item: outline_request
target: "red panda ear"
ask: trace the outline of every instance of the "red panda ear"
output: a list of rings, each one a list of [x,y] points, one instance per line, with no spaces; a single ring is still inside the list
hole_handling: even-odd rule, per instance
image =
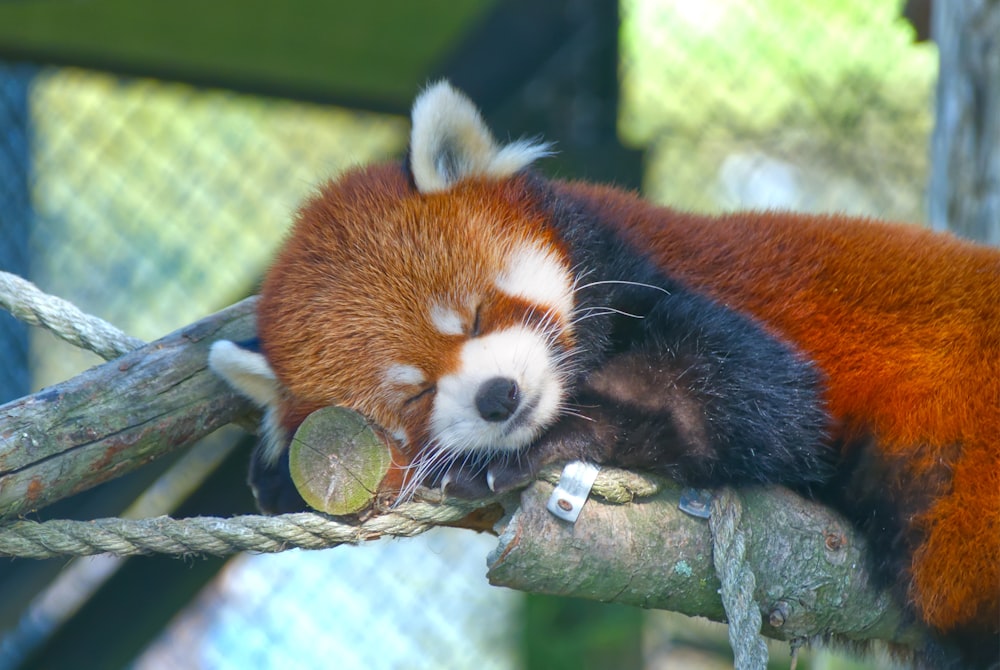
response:
[[[278,404],[279,384],[268,362],[262,354],[243,348],[228,340],[219,340],[211,346],[209,356],[209,365],[213,371],[224,379],[238,392],[262,407],[269,408]]]
[[[428,193],[447,190],[458,181],[471,176],[503,178],[514,174],[534,161],[551,153],[548,144],[523,140],[502,146],[497,144],[474,104],[445,80],[428,87],[416,100],[412,110],[412,125],[409,160],[414,182],[421,193]]]

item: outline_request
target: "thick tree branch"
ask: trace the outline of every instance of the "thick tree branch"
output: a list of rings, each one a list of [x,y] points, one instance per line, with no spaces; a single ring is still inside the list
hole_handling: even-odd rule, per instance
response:
[[[672,611],[726,621],[719,593],[720,583],[712,566],[712,538],[707,521],[689,516],[678,509],[679,489],[669,485],[655,496],[620,506],[591,498],[575,525],[559,520],[545,509],[553,485],[538,481],[525,491],[500,537],[499,546],[488,559],[490,583],[529,592],[578,597]],[[857,531],[837,513],[781,488],[739,490],[743,503],[743,526],[750,534],[746,557],[756,576],[755,600],[761,608],[764,635],[783,640],[834,638],[850,643],[881,640],[897,648],[920,649],[925,631],[919,626],[908,622],[889,592],[873,586],[866,566],[866,545]]]
[[[171,451],[188,445],[219,427],[251,413],[254,409],[207,369],[208,346],[218,338],[241,340],[254,336],[254,299],[248,299],[132,352],[37,393],[0,406],[0,519],[23,514],[125,473]]]

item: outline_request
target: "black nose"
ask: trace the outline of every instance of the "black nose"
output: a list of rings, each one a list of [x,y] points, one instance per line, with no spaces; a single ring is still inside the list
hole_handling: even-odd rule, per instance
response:
[[[495,377],[484,382],[480,387],[475,397],[476,408],[484,420],[492,422],[500,422],[509,418],[515,413],[520,401],[520,393],[517,383],[510,378]]]

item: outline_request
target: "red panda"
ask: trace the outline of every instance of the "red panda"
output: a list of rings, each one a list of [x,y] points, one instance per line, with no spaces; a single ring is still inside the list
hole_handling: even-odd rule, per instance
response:
[[[766,212],[703,216],[663,208],[611,187],[544,179],[529,169],[549,148],[529,141],[498,145],[470,100],[442,81],[416,100],[407,161],[356,169],[324,185],[300,208],[290,235],[263,283],[258,312],[258,343],[215,343],[210,364],[239,389],[266,407],[264,438],[253,459],[250,478],[263,510],[277,513],[305,507],[287,475],[287,446],[296,427],[320,406],[339,405],[359,411],[386,436],[398,464],[394,482],[405,497],[420,483],[468,496],[517,487],[545,462],[579,459],[659,472],[691,486],[781,483],[830,502],[868,534],[877,574],[943,642],[923,663],[984,668],[1000,661],[1000,251],[910,226],[845,217]]]

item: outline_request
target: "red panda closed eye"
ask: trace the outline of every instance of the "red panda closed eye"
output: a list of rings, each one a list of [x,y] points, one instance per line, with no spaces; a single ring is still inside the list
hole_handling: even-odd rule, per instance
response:
[[[902,603],[940,635],[941,651],[928,651],[923,663],[987,668],[1000,662],[1000,251],[912,227],[847,217],[752,211],[706,217],[657,207],[614,187],[547,180],[531,172],[529,164],[548,153],[544,144],[497,145],[470,101],[443,82],[425,91],[415,102],[409,162],[356,169],[325,185],[299,209],[291,234],[265,279],[259,309],[259,343],[242,347],[223,341],[213,347],[212,366],[267,409],[264,439],[253,460],[251,481],[265,511],[286,511],[303,507],[286,472],[290,434],[312,410],[338,404],[359,411],[387,435],[399,464],[392,480],[404,496],[423,483],[465,495],[512,487],[549,460],[585,459],[660,472],[692,486],[776,482],[817,495],[849,516],[870,538],[876,576],[893,585]]]

